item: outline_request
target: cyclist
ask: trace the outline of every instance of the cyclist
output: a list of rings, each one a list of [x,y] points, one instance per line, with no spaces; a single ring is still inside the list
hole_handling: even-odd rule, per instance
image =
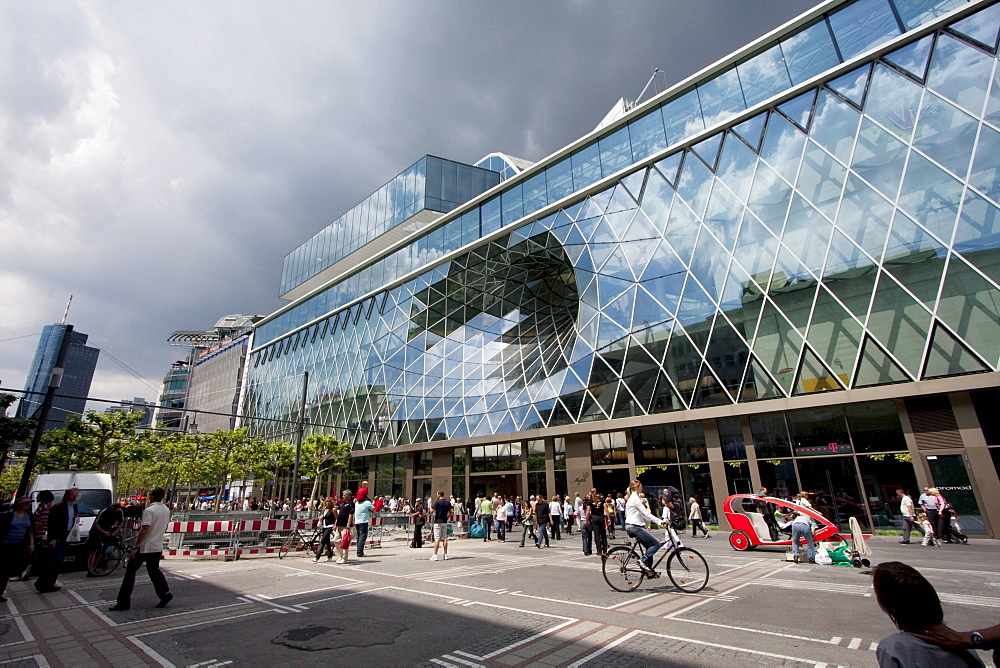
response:
[[[640,495],[643,489],[642,483],[638,480],[634,480],[629,483],[629,492],[625,502],[625,528],[627,533],[631,538],[635,539],[647,549],[640,561],[641,565],[647,573],[654,574],[653,567],[653,557],[659,549],[661,544],[645,527],[646,523],[660,525],[661,521],[651,514],[643,503]]]

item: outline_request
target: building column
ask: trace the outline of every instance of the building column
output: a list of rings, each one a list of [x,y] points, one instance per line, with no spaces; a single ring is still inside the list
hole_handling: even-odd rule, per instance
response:
[[[720,530],[731,530],[730,526],[723,511],[725,501],[728,496],[728,487],[719,434],[716,419],[701,421],[707,450],[717,519]]]
[[[566,462],[568,493],[572,495],[579,493],[581,497],[586,497],[593,486],[591,455],[591,440],[589,434],[574,434],[565,436],[566,454]]]
[[[453,459],[451,448],[441,448],[433,451],[432,460],[432,494],[436,497],[437,491],[444,491],[447,497],[453,496],[452,481]]]
[[[762,485],[757,461],[757,457],[751,428],[749,418],[744,415],[741,420],[745,448],[751,480],[752,492],[758,492]]]
[[[907,448],[908,453],[914,466],[914,470],[919,490],[912,490],[918,497],[922,488],[932,485],[929,466],[919,450],[907,410],[903,398],[894,400]]]
[[[554,444],[551,438],[545,438],[545,472],[546,480],[547,500],[556,493],[554,461]],[[522,447],[522,452],[526,452],[527,448],[526,445]]]
[[[950,394],[951,403],[964,447],[968,472],[973,483],[973,490],[982,515],[988,536],[995,538],[1000,536],[1000,483],[970,395],[966,392]]]

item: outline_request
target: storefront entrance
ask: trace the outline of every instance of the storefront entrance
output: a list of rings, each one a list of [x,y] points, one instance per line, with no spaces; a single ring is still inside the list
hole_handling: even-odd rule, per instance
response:
[[[495,494],[509,498],[513,498],[520,494],[520,481],[521,475],[517,473],[496,475],[475,475],[470,477],[471,495],[472,499],[478,494],[491,497]]]
[[[871,527],[864,499],[858,481],[858,476],[853,456],[842,457],[826,457],[811,459],[800,459],[796,460],[802,490],[809,493],[809,500],[817,511],[836,524],[842,532],[848,531],[850,517],[856,517],[863,527]]]
[[[947,455],[930,455],[926,457],[934,484],[949,503],[954,507],[963,530],[968,535],[986,536],[986,532],[980,509],[975,496],[962,454],[949,454]]]

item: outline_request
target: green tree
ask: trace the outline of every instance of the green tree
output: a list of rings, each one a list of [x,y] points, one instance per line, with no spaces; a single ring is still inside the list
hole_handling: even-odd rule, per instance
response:
[[[135,431],[144,416],[140,413],[124,413],[103,414],[88,410],[83,419],[72,416],[68,417],[64,428],[49,431],[43,437],[44,450],[40,451],[37,462],[41,470],[66,470],[72,468],[83,470],[100,470],[112,463],[141,460],[146,456],[142,438]]]
[[[34,420],[27,420],[7,416],[6,412],[16,399],[15,395],[7,394],[0,394],[0,448],[2,448],[2,455],[0,455],[0,472],[2,472],[6,464],[8,451],[15,443],[26,441],[31,438],[35,425]]]
[[[23,470],[23,463],[15,463],[4,470],[0,475],[0,498],[5,499],[11,499],[16,493],[19,486]]]
[[[203,467],[206,481],[216,488],[215,510],[218,510],[221,499],[221,492],[227,481],[233,476],[250,477],[254,472],[264,470],[264,460],[266,456],[266,445],[262,439],[250,437],[247,427],[231,431],[220,431],[210,434],[200,435],[203,445]]]
[[[334,437],[321,434],[312,434],[303,441],[301,450],[300,471],[311,477],[313,481],[312,489],[309,499],[316,499],[321,477],[328,472],[347,469],[350,464],[351,456],[351,444],[340,441]]]

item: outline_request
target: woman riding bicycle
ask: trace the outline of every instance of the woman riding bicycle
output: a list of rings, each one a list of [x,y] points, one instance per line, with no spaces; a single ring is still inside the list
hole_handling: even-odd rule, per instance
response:
[[[647,549],[641,561],[642,567],[649,573],[653,573],[653,557],[660,547],[660,542],[644,527],[648,523],[659,525],[660,521],[648,511],[640,496],[643,488],[642,484],[638,479],[629,483],[629,492],[626,499],[625,510],[625,526],[627,534],[636,540]]]

